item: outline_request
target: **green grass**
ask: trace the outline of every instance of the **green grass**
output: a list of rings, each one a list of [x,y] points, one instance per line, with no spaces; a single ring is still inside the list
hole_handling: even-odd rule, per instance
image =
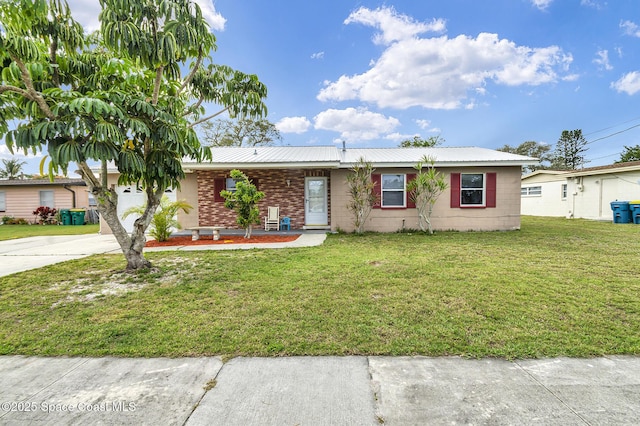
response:
[[[523,217],[522,231],[469,233],[442,232],[430,237],[422,234],[331,235],[323,246],[302,249],[148,253],[157,270],[131,275],[119,273],[125,266],[122,256],[97,256],[0,278],[0,354],[38,355],[195,356],[205,355],[252,356],[323,355],[452,355],[515,358],[617,354],[640,354],[640,226],[573,220]]]
[[[99,230],[99,224],[91,224],[93,225],[73,226],[45,225],[0,225],[0,241],[21,238],[36,236],[63,235],[73,235],[97,233]]]

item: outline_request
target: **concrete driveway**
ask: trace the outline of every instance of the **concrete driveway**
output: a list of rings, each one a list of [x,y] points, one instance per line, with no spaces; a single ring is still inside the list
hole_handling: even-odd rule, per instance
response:
[[[87,234],[89,235],[50,236],[41,236],[2,241],[0,241],[0,277],[65,261],[85,257],[93,254],[106,253],[119,253],[121,249],[112,235]]]

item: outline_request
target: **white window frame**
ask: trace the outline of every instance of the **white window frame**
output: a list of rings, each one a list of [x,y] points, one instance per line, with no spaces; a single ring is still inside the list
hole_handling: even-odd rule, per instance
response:
[[[532,186],[528,187],[522,187],[521,190],[521,196],[526,197],[541,197],[542,195],[542,186]]]
[[[566,183],[561,185],[561,199],[563,200],[567,199],[568,193],[568,186]]]
[[[52,190],[40,190],[39,193],[39,202],[40,202],[39,206],[44,206],[52,208],[56,207],[55,206],[55,192]],[[50,199],[50,203],[49,205],[48,200],[45,200],[42,196],[46,194],[50,194],[51,195]]]
[[[237,188],[236,187],[236,180],[230,177],[227,177],[225,181],[225,189],[230,192],[236,192]]]
[[[486,207],[486,186],[487,182],[486,173],[460,173],[460,207]],[[480,204],[476,203],[464,203],[463,199],[464,191],[482,191],[482,200]],[[464,180],[464,176],[468,176],[471,175],[482,175],[482,188],[472,187],[464,187],[463,184]]]
[[[0,212],[6,212],[6,192],[4,191],[0,191]]]
[[[380,180],[380,198],[381,196],[380,204],[382,208],[406,208],[406,189],[407,179],[406,174],[396,173],[389,173],[385,174],[381,174]],[[402,205],[384,205],[384,192],[402,192]],[[384,186],[385,180],[385,176],[392,176],[394,177],[401,176],[403,180],[403,188],[389,188],[385,189]]]

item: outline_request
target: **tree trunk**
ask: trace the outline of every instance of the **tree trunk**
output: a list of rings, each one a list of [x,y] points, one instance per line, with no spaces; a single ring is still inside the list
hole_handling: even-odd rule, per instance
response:
[[[252,230],[252,226],[250,223],[245,229],[245,234],[244,238],[246,239],[250,239],[251,238]]]
[[[119,220],[117,209],[118,197],[114,189],[107,188],[106,179],[103,179],[103,185],[99,182],[86,163],[82,161],[80,165],[80,174],[89,187],[89,191],[93,193],[97,201],[97,209],[102,217],[109,226],[121,249],[127,262],[126,271],[134,271],[151,268],[152,264],[144,258],[143,251],[146,241],[145,233],[160,202],[165,189],[158,189],[146,188],[148,202],[143,215],[135,221],[133,232],[129,235]]]

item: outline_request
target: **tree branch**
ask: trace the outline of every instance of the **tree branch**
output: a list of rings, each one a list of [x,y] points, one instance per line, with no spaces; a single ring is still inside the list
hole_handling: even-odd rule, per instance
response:
[[[28,92],[30,94],[29,98],[37,103],[41,110],[45,115],[49,119],[53,120],[57,117],[53,113],[44,99],[39,92],[36,91],[33,82],[25,65],[21,60],[14,55],[10,54],[11,59],[14,61],[21,71],[22,77]]]
[[[156,75],[154,83],[154,88],[152,100],[152,105],[155,106],[158,104],[160,88],[162,81],[162,74],[165,66],[161,66],[156,69]]]
[[[202,52],[200,52],[193,68],[190,72],[186,78],[178,91],[178,95],[182,93],[182,92],[187,86],[190,83],[201,64],[203,59]]]
[[[7,92],[9,91],[17,93],[33,101],[35,100],[29,92],[21,88],[13,86],[2,85],[1,87],[0,85],[0,93]]]
[[[204,95],[201,95],[201,96],[197,102],[197,103],[187,109],[187,113],[186,111],[183,115],[183,117],[188,115],[190,114],[201,105],[204,100]]]
[[[192,128],[197,125],[207,121],[225,112],[231,108],[231,106],[227,106],[227,107],[220,111],[214,114],[199,120],[189,125],[189,128]]]

